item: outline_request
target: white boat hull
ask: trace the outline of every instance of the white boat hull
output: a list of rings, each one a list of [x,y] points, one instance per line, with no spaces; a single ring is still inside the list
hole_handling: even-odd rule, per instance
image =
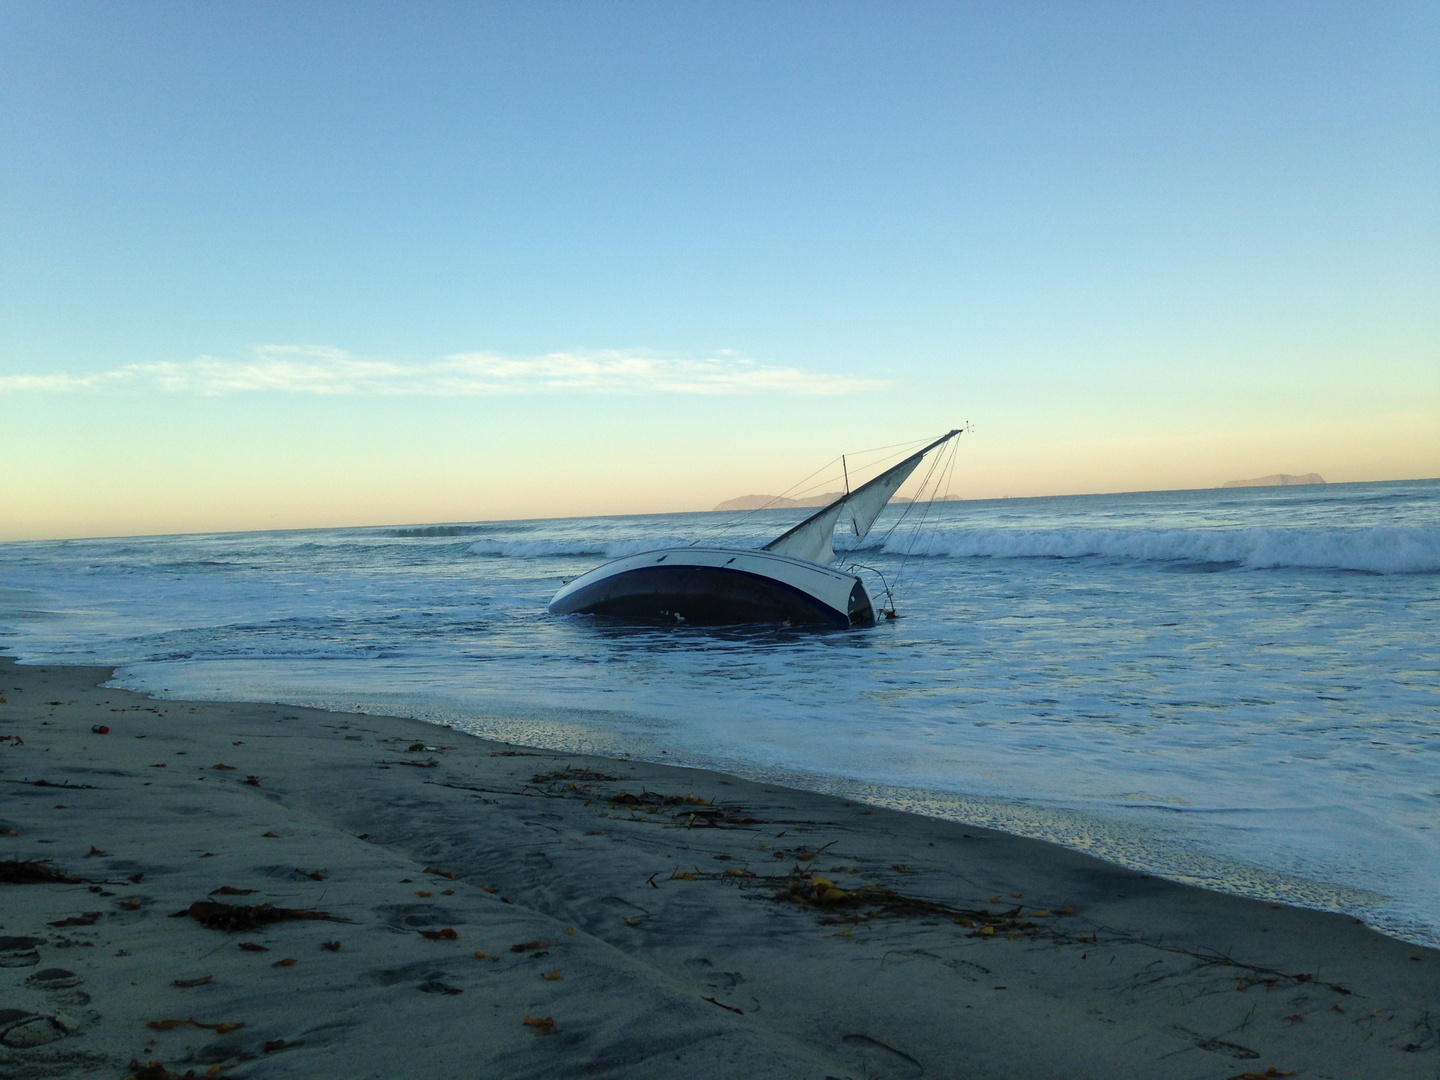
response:
[[[547,609],[553,614],[596,614],[635,620],[655,620],[706,625],[758,623],[847,627],[874,623],[874,610],[860,577],[812,561],[763,551],[727,548],[681,547],[654,550],[606,563],[573,580],[558,592]]]

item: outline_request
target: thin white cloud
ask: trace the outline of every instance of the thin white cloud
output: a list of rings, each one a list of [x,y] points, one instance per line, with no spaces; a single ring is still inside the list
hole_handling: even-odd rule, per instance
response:
[[[483,352],[454,354],[437,360],[403,362],[358,357],[338,349],[319,346],[261,346],[245,361],[204,356],[190,361],[134,364],[86,376],[52,375],[0,376],[0,392],[65,392],[127,388],[207,395],[268,391],[322,394],[472,395],[565,393],[672,394],[760,394],[840,395],[875,390],[885,387],[884,381],[765,365],[727,353],[698,360],[620,351],[564,352],[532,357],[509,357]]]
[[[99,377],[76,377],[60,374],[58,375],[30,375],[0,376],[0,392],[15,391],[41,391],[60,392],[87,389],[96,384]]]

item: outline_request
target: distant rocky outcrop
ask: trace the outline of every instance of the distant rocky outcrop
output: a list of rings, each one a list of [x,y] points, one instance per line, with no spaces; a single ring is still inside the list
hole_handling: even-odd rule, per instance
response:
[[[1325,484],[1325,480],[1317,473],[1312,472],[1304,475],[1276,474],[1252,479],[1227,481],[1222,484],[1222,488],[1286,486]]]
[[[791,499],[769,495],[747,495],[725,501],[714,507],[715,511],[753,510],[764,508],[799,508],[824,506],[844,496],[844,491],[835,491],[816,496],[798,499]]]

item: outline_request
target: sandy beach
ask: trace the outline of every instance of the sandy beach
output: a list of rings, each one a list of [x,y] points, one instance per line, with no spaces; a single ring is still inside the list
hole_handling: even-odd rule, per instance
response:
[[[418,721],[267,705],[153,700],[103,686],[108,668],[18,666],[0,659],[0,862],[0,1075],[7,1078],[220,1075],[236,1077],[672,1076],[1078,1078],[1435,1077],[1440,1069],[1433,1009],[1440,986],[1440,954],[1379,935],[1346,916],[1271,906],[1140,875],[1043,843],[694,770],[497,745]]]

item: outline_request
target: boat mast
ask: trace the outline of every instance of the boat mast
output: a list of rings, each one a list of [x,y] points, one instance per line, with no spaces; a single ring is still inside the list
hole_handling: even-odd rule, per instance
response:
[[[783,549],[791,539],[800,540],[801,536],[817,527],[824,529],[823,521],[830,518],[829,529],[833,530],[835,522],[845,504],[859,498],[878,486],[899,477],[893,487],[897,489],[928,453],[962,433],[963,429],[954,429],[910,456],[819,510],[765,545],[762,550]],[[826,557],[815,561],[833,561],[834,557],[828,541],[818,548]],[[856,535],[863,536],[857,520]],[[799,541],[802,546],[809,547],[808,539]],[[846,466],[846,481],[848,489],[848,466]],[[865,532],[870,527],[867,521]]]

